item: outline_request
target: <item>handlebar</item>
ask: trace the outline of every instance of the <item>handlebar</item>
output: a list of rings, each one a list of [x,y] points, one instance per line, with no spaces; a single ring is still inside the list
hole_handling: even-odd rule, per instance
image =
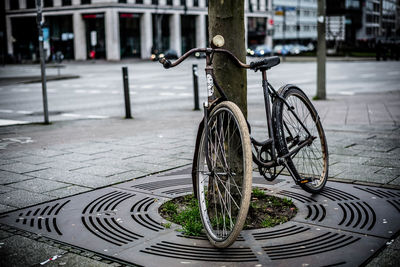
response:
[[[219,48],[215,49],[211,48],[195,48],[190,50],[183,55],[174,62],[173,63],[169,60],[165,58],[160,59],[159,62],[167,69],[178,65],[188,57],[192,54],[199,52],[203,52],[208,54],[217,53],[222,53],[228,55],[235,64],[239,67],[247,69],[252,69],[256,71],[260,69],[265,70],[272,68],[280,63],[280,59],[278,56],[274,56],[266,58],[253,62],[246,64],[240,61],[233,53],[228,50]]]
[[[219,49],[207,48],[195,48],[190,50],[183,55],[174,62],[173,63],[169,60],[165,58],[160,59],[159,61],[166,69],[174,67],[178,65],[188,57],[193,54],[198,52],[209,53],[222,53],[228,55],[233,61],[238,66],[244,68],[250,68],[250,65],[244,63],[239,60],[234,54],[227,50],[218,48]]]

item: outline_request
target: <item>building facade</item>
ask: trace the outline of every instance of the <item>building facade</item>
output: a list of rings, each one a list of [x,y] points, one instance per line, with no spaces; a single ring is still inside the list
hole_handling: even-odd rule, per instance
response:
[[[316,41],[317,37],[317,0],[273,0],[273,9],[275,14],[274,19],[274,32],[273,36],[274,42],[281,43],[304,43]]]
[[[338,15],[345,16],[345,42],[350,45],[375,42],[378,40],[387,41],[400,39],[399,27],[400,11],[400,0],[327,0],[327,16],[336,16]]]
[[[366,0],[362,7],[362,27],[358,30],[357,35],[357,39],[373,39],[377,38],[386,39],[394,38],[396,35],[396,18],[398,15],[399,0]]]
[[[43,6],[45,47],[49,56],[58,51],[62,52],[67,59],[84,60],[91,58],[104,58],[108,60],[118,60],[131,57],[149,58],[153,49],[161,51],[172,49],[179,55],[195,47],[204,47],[208,44],[207,27],[207,0],[43,0]],[[38,47],[37,42],[38,38],[36,22],[36,0],[5,0],[5,8],[7,52],[19,60],[36,60]],[[272,45],[271,26],[268,22],[272,17],[272,0],[245,0],[245,16],[247,43],[267,43]]]

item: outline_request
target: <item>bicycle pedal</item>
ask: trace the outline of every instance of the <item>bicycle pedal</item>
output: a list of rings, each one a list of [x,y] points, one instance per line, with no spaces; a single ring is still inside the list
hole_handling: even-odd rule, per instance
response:
[[[303,184],[307,183],[312,182],[312,179],[310,178],[306,178],[298,180],[298,183]]]

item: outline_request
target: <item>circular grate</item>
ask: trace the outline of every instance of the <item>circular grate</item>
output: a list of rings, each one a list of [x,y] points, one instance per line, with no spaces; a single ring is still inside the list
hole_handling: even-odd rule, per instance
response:
[[[124,261],[146,266],[208,265],[219,266],[231,263],[242,266],[267,265],[283,265],[287,266],[303,264],[314,265],[361,265],[400,230],[400,192],[396,190],[336,183],[330,183],[320,195],[312,195],[289,183],[282,177],[270,183],[255,174],[254,183],[270,194],[292,199],[298,209],[296,217],[291,221],[277,227],[243,231],[233,246],[227,249],[217,249],[211,246],[205,235],[196,237],[187,236],[177,231],[181,227],[172,223],[168,229],[164,226],[167,222],[157,213],[161,204],[175,197],[187,194],[192,191],[190,174],[187,168],[161,175],[148,177],[63,199],[8,213],[0,217],[0,222],[87,249]]]

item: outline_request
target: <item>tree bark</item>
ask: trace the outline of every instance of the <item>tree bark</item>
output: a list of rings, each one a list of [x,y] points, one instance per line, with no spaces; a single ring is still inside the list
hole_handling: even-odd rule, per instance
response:
[[[244,21],[244,1],[230,0],[213,0],[209,2],[208,18],[209,20],[209,40],[212,40],[213,37],[218,34],[223,36],[225,40],[225,45],[221,47],[230,51],[244,63],[246,60],[245,34]],[[214,70],[217,80],[217,81],[224,90],[227,95],[229,100],[237,104],[242,111],[245,117],[247,117],[247,78],[245,69],[237,67],[226,55],[216,54],[213,62]]]

